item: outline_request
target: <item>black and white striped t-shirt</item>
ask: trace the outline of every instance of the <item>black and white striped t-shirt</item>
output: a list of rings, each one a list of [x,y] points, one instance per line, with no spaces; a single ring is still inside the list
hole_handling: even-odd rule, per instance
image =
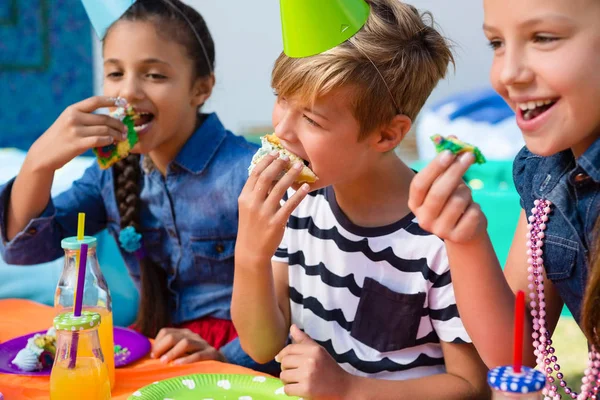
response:
[[[373,228],[359,227],[352,223],[337,205],[333,189],[327,188],[309,194],[293,213],[288,222],[283,240],[272,260],[289,264],[289,291],[292,322],[323,346],[346,371],[356,375],[382,379],[401,380],[421,377],[446,372],[440,342],[464,343],[470,340],[458,315],[445,247],[441,239],[421,229],[412,214],[388,226]]]

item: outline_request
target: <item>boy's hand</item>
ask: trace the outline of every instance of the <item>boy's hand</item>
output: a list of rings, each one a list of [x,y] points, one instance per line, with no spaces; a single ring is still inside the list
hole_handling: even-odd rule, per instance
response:
[[[92,114],[96,109],[107,107],[115,107],[115,99],[104,96],[94,96],[66,108],[54,123],[34,144],[30,150],[30,155],[41,168],[54,171],[60,168],[77,156],[94,147],[101,147],[111,144],[115,141],[123,141],[126,137],[126,127],[122,122],[107,115]]]
[[[281,365],[282,371],[279,378],[285,383],[284,390],[287,395],[308,398],[315,400],[330,400],[347,398],[346,393],[352,376],[341,368],[325,349],[314,341],[296,326],[292,325],[290,329],[290,333],[294,343],[285,347],[275,358]]]
[[[443,239],[451,242],[466,243],[485,231],[487,227],[487,221],[478,204],[473,202],[470,188],[463,182],[462,177],[475,160],[472,153],[463,153],[458,158],[448,150],[440,153],[435,159],[413,178],[410,188],[408,205],[417,218],[419,224],[422,228]]]
[[[161,362],[166,364],[172,361],[176,364],[186,364],[206,360],[214,360],[226,362],[225,357],[217,350],[211,346],[201,337],[187,329],[168,328],[164,328],[159,331],[153,344],[151,354],[151,358],[160,358]]]
[[[276,151],[263,158],[252,171],[238,199],[239,211],[239,220],[238,235],[236,245],[236,257],[251,254],[255,257],[270,260],[282,240],[286,224],[290,215],[309,191],[309,184],[303,184],[296,193],[281,206],[280,202],[289,188],[293,186],[295,180],[302,170],[303,164],[298,161],[280,180],[276,180],[290,161],[286,156],[277,158],[280,154]]]

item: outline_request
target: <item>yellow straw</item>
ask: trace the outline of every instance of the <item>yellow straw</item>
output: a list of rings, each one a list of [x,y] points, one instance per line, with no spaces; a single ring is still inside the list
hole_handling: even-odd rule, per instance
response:
[[[77,240],[81,242],[84,238],[85,217],[85,213],[79,213],[78,216],[78,221]]]
[[[78,216],[77,241],[83,241],[84,237],[85,217],[85,213],[79,213]],[[76,269],[75,282],[77,282],[78,275],[79,271],[80,257],[80,252],[81,251],[77,250],[76,257]],[[73,297],[73,307],[76,303],[76,294],[77,290],[75,290]]]

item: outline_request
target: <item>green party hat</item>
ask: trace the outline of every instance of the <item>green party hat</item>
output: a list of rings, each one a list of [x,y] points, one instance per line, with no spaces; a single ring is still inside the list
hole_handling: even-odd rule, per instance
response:
[[[284,51],[287,56],[294,58],[306,57],[318,54],[335,47],[355,35],[366,23],[370,10],[369,5],[363,0],[280,0],[280,5]]]

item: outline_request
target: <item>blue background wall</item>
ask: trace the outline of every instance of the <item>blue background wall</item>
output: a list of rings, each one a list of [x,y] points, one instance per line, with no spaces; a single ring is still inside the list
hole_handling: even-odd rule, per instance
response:
[[[0,0],[0,147],[17,147],[25,150],[47,129],[66,107],[93,94],[93,68],[91,32],[88,20],[80,0]]]

